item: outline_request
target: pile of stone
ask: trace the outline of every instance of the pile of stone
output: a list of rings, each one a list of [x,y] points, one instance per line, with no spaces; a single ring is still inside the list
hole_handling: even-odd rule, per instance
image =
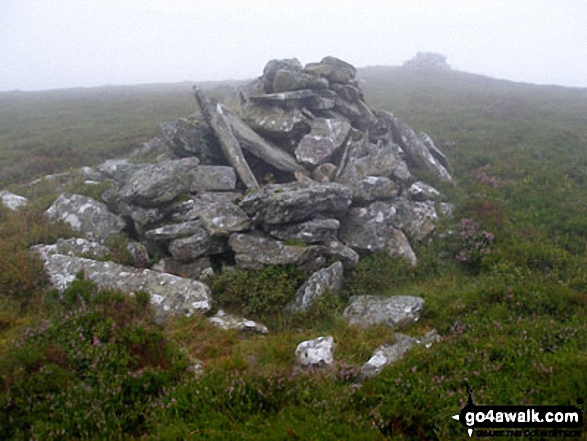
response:
[[[104,245],[111,236],[125,232],[132,240],[132,252],[140,269],[95,263],[87,256],[77,257],[52,250],[43,252],[51,278],[60,289],[67,285],[81,268],[96,282],[130,290],[151,290],[155,305],[161,308],[161,318],[175,312],[210,311],[212,295],[203,282],[212,272],[212,261],[247,269],[257,269],[269,265],[295,265],[315,272],[286,310],[305,312],[320,295],[341,291],[344,270],[354,266],[366,253],[381,252],[405,258],[415,266],[418,261],[410,243],[431,238],[439,212],[450,213],[452,205],[440,202],[442,195],[433,187],[412,177],[413,170],[422,170],[440,182],[452,183],[446,158],[426,133],[418,134],[390,112],[371,110],[365,103],[353,65],[329,56],[318,62],[302,66],[297,59],[269,61],[261,77],[241,90],[231,107],[213,100],[199,89],[193,90],[199,108],[196,115],[161,124],[161,137],[148,142],[142,150],[165,152],[156,164],[131,163],[128,159],[111,160],[95,168],[84,167],[81,171],[87,183],[108,181],[112,183],[99,202],[80,195],[62,194],[47,212],[51,220],[64,220],[85,239]],[[147,270],[146,261],[159,261]],[[157,283],[166,289],[153,289]]]
[[[403,67],[416,70],[439,71],[447,71],[452,70],[450,66],[447,62],[446,56],[440,54],[429,52],[418,52],[415,57],[407,61],[403,65]]]

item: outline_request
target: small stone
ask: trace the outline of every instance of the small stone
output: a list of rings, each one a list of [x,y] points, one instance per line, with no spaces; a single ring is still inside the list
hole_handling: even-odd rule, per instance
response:
[[[297,347],[295,352],[296,364],[300,366],[316,366],[331,365],[334,359],[333,355],[334,347],[334,340],[330,335],[325,337],[320,337],[316,339],[302,342]]]

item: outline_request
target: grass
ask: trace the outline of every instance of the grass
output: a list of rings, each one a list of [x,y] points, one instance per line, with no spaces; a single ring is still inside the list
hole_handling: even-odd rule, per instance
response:
[[[151,324],[148,309],[120,293],[97,293],[90,283],[81,282],[61,301],[47,291],[39,262],[25,251],[31,244],[48,243],[71,233],[62,226],[48,226],[40,214],[60,191],[56,183],[26,192],[21,182],[39,175],[97,162],[123,153],[139,140],[155,135],[159,123],[193,111],[190,89],[179,85],[0,94],[0,182],[32,198],[32,207],[17,214],[0,207],[0,401],[3,437],[19,439],[123,438],[174,439],[358,439],[467,439],[464,429],[450,418],[462,408],[472,387],[476,404],[573,405],[587,396],[587,90],[512,83],[459,72],[416,73],[384,67],[359,70],[369,106],[391,111],[418,131],[425,130],[448,156],[458,186],[438,186],[457,207],[454,220],[443,219],[438,227],[444,239],[414,247],[420,262],[416,269],[397,259],[376,255],[362,261],[355,270],[346,272],[343,294],[320,301],[305,316],[283,317],[279,305],[291,300],[305,276],[288,268],[219,275],[210,283],[219,306],[260,320],[271,328],[268,336],[245,337],[216,329],[201,317],[176,318],[160,329]],[[416,347],[404,359],[358,388],[352,387],[360,367],[380,344],[393,341],[394,330],[382,327],[369,330],[352,329],[341,316],[349,296],[362,294],[422,296],[426,303],[421,321],[401,331],[416,336],[436,328],[442,339],[430,348]],[[336,343],[334,368],[327,373],[315,370],[293,374],[293,354],[300,341],[330,334]],[[206,368],[204,376],[196,379],[186,366],[197,360]],[[70,345],[82,335],[81,356]],[[104,323],[121,323],[114,331],[104,327]],[[74,184],[89,195],[98,190]],[[94,335],[109,344],[92,345]],[[69,162],[58,163],[66,150]],[[104,362],[91,369],[95,357]]]

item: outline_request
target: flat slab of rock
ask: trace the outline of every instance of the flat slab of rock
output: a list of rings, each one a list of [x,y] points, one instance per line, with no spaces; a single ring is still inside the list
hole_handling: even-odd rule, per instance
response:
[[[412,337],[399,333],[394,334],[396,340],[394,344],[384,344],[375,350],[370,360],[361,367],[361,379],[377,376],[382,371],[384,367],[392,365],[403,358],[406,353],[416,345],[422,344],[428,347],[434,342],[440,340],[434,329],[421,338]]]
[[[204,273],[212,269],[210,259],[207,257],[203,257],[187,263],[178,261],[172,258],[167,258],[163,259],[153,266],[151,269],[155,271],[173,274],[183,278],[196,279],[201,278]]]
[[[55,222],[60,220],[70,225],[73,230],[80,233],[89,240],[103,243],[111,236],[119,233],[125,228],[126,224],[122,218],[110,212],[104,203],[95,200],[85,196],[74,194],[62,194],[57,199],[45,213],[51,222]]]
[[[26,206],[28,203],[28,199],[24,197],[14,194],[6,190],[2,190],[0,193],[0,200],[3,205],[12,210],[15,211],[22,207]]]
[[[311,132],[303,137],[295,151],[298,162],[314,166],[325,162],[341,147],[347,136],[351,128],[351,124],[343,120],[318,118],[311,122]]]
[[[288,172],[305,172],[304,168],[298,164],[294,158],[283,150],[263,138],[236,116],[232,114],[227,114],[227,120],[234,135],[241,147],[249,152],[254,156],[280,170]]]
[[[387,177],[382,177],[368,176],[360,180],[352,183],[351,187],[353,194],[353,199],[362,202],[371,202],[377,200],[387,200],[392,199],[398,195],[399,190],[397,184]]]
[[[140,169],[132,174],[125,185],[119,191],[120,196],[126,203],[137,205],[144,207],[156,207],[173,201],[176,197],[189,191],[192,185],[194,168],[198,166],[199,160],[194,157],[177,160],[167,161],[147,166]]]
[[[337,233],[341,223],[335,219],[312,219],[301,223],[285,225],[278,225],[271,229],[269,233],[271,236],[284,241],[301,241],[305,243],[316,243],[333,241],[337,239]]]
[[[407,296],[395,296],[387,297],[366,295],[364,296],[352,296],[347,307],[342,314],[348,319],[351,326],[358,326],[364,328],[380,324],[384,324],[391,327],[402,327],[412,323],[418,320],[424,307],[424,301],[421,297]]]
[[[350,205],[352,196],[351,191],[348,187],[337,183],[292,183],[286,184],[267,185],[258,191],[246,195],[239,205],[248,215],[259,222],[271,225],[303,221],[312,218],[319,214],[339,214],[346,211]]]
[[[267,327],[254,321],[250,320],[231,314],[226,314],[223,310],[219,310],[213,317],[208,318],[209,322],[218,327],[225,330],[234,330],[245,333],[250,333],[267,334],[268,330]]]
[[[309,125],[302,113],[299,109],[285,109],[275,106],[244,106],[241,112],[242,119],[254,130],[264,135],[274,139],[283,139],[296,137],[310,130]]]
[[[82,238],[68,238],[70,239],[59,238],[55,244],[49,245],[37,245],[30,248],[30,250],[39,253],[43,260],[47,260],[48,256],[54,254],[58,254],[96,259],[104,258],[110,254],[111,250],[107,247],[99,243],[89,241]]]
[[[295,312],[304,312],[308,310],[315,301],[327,293],[335,295],[339,294],[343,285],[343,266],[341,262],[336,262],[328,267],[320,270],[311,275],[309,279],[297,290],[295,303],[288,309]]]
[[[452,183],[453,180],[450,174],[446,169],[431,153],[428,148],[409,126],[397,117],[393,117],[392,122],[392,127],[395,139],[406,153],[409,161],[415,166],[431,172],[442,181]]]
[[[193,280],[185,279],[169,274],[143,269],[136,269],[109,262],[102,262],[83,258],[55,254],[48,256],[45,265],[45,269],[53,286],[60,291],[65,290],[73,281],[79,272],[83,271],[86,278],[98,284],[99,286],[131,293],[141,291],[149,293],[151,297],[151,302],[155,309],[155,321],[164,322],[169,316],[179,314],[191,315],[195,313],[204,313],[210,310],[212,301],[210,289],[203,283]]]
[[[229,245],[233,250],[235,254],[235,260],[238,266],[242,268],[253,269],[259,269],[268,265],[277,265],[314,266],[314,261],[319,258],[321,251],[320,247],[314,246],[296,246],[286,245],[282,242],[254,234],[247,234],[235,233],[230,236],[229,241]]]
[[[200,222],[200,226],[190,237],[184,237],[173,240],[169,245],[169,251],[174,258],[181,262],[190,262],[202,256],[223,253],[225,250],[225,240],[223,241],[211,237],[211,236]]]
[[[190,192],[207,191],[227,191],[234,190],[236,185],[236,174],[233,167],[225,166],[200,165],[193,169],[190,187]]]
[[[334,347],[334,339],[330,336],[324,336],[316,339],[302,342],[297,347],[295,353],[296,364],[303,367],[310,366],[316,366],[331,365],[334,359],[333,355]]]
[[[200,215],[200,222],[212,237],[227,236],[234,232],[239,232],[248,230],[251,226],[251,220],[240,207],[232,203],[226,203],[224,204],[215,204],[211,205],[202,211]]]
[[[144,235],[147,240],[158,242],[163,242],[170,241],[175,239],[192,235],[198,232],[202,227],[202,223],[199,221],[191,221],[173,224],[169,224],[158,228],[146,231]]]

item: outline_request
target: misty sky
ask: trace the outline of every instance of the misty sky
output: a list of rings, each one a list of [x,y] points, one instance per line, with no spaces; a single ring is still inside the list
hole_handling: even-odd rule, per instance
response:
[[[269,0],[0,0],[0,90],[31,90],[123,84],[257,78],[269,59],[297,57],[304,64],[332,54],[359,67],[370,65],[398,65],[421,51],[444,53],[453,68],[500,78],[543,84],[587,87],[587,0],[388,0],[384,1],[314,0],[277,1]]]

